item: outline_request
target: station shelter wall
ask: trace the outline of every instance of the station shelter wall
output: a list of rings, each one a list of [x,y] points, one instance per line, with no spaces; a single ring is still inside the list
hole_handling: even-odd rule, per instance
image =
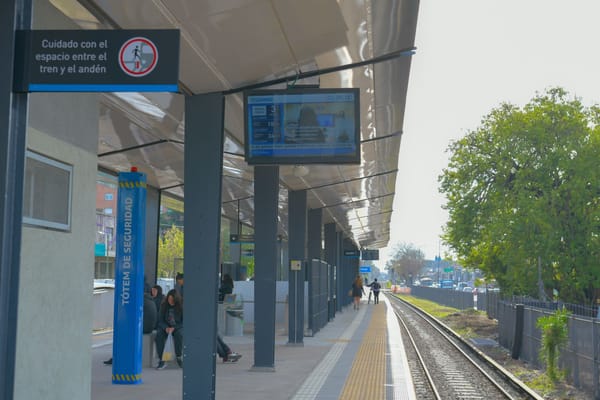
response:
[[[91,399],[91,347],[93,279],[95,229],[95,188],[97,173],[98,111],[98,94],[84,94],[47,93],[29,95],[27,138],[27,149],[72,166],[71,226],[66,230],[51,229],[24,224],[22,234],[17,327],[14,400],[44,399],[48,400]],[[33,29],[73,29],[77,28],[45,0],[34,0]]]

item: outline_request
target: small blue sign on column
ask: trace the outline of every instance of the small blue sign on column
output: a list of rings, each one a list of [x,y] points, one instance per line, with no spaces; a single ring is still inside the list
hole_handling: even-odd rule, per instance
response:
[[[143,334],[142,327],[144,272],[145,221],[146,199],[146,175],[138,172],[134,166],[131,172],[119,173],[118,182],[119,186],[118,193],[117,226],[116,237],[114,323],[113,346],[112,384],[138,384],[142,382],[141,376],[142,370],[142,342]]]

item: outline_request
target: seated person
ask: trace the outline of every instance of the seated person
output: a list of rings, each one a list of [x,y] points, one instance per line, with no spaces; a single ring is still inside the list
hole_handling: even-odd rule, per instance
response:
[[[166,299],[162,304],[158,316],[156,343],[158,356],[160,360],[157,369],[164,369],[166,365],[162,358],[166,341],[169,333],[173,336],[175,348],[176,360],[180,368],[183,364],[182,356],[183,342],[183,307],[181,297],[175,288],[167,293]]]
[[[153,300],[156,306],[157,313],[160,309],[160,305],[161,305],[164,298],[162,287],[159,285],[154,285],[151,289],[150,293]]]
[[[152,332],[156,327],[158,320],[158,312],[154,301],[150,293],[144,293],[143,316],[143,334],[148,334]]]
[[[217,353],[224,363],[230,363],[237,362],[242,356],[237,353],[232,351],[228,345],[224,342],[220,335],[217,334]]]

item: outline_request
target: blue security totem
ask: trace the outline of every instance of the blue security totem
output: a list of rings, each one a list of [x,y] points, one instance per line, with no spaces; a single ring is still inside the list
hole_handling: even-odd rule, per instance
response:
[[[113,349],[112,384],[138,384],[142,382],[141,376],[142,370],[142,344],[143,336],[142,325],[144,278],[145,215],[146,209],[146,175],[138,172],[135,166],[130,172],[119,173],[118,182],[119,186],[118,193],[117,224],[116,238],[114,320]]]

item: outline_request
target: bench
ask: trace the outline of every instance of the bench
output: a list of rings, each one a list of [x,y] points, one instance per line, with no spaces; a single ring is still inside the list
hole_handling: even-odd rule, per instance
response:
[[[158,363],[158,356],[156,350],[155,342],[156,334],[156,329],[152,332],[147,334],[143,334],[142,353],[142,367],[150,368],[155,367]]]

